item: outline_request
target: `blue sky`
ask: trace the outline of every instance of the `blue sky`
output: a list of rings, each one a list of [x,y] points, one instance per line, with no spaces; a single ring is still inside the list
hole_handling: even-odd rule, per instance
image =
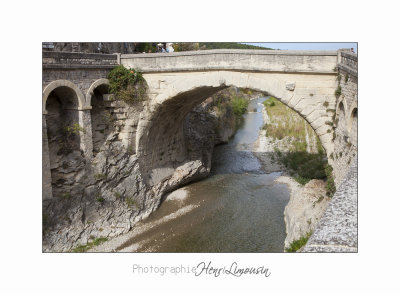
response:
[[[287,43],[249,43],[245,42],[245,44],[248,44],[276,49],[287,50],[335,50],[343,48],[354,48],[354,51],[357,52],[357,43],[351,42],[334,43],[334,42],[306,43],[289,42]]]

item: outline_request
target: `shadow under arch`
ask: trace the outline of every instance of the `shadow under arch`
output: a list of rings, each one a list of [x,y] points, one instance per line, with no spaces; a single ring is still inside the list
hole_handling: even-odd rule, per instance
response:
[[[351,107],[350,110],[349,115],[347,119],[347,128],[351,143],[355,145],[356,147],[358,144],[358,103],[354,102]]]
[[[311,126],[316,131],[305,115],[294,107],[299,104],[300,98],[296,102],[291,101],[294,96],[293,91],[287,90],[285,82],[273,79],[269,80],[253,78],[251,79],[239,79],[232,77],[231,73],[227,73],[221,77],[218,72],[209,74],[211,77],[201,77],[202,81],[194,79],[176,83],[174,89],[166,91],[153,98],[149,103],[139,122],[137,135],[136,148],[140,163],[140,169],[146,183],[152,185],[157,184],[173,174],[176,168],[188,161],[183,128],[183,123],[186,116],[194,107],[209,97],[221,90],[230,86],[234,86],[240,88],[246,88],[266,93],[276,98],[302,116]],[[325,150],[327,150],[322,140],[321,141]],[[238,73],[239,77],[243,73]],[[206,163],[202,163],[206,168]],[[312,113],[312,109],[308,112]]]
[[[99,79],[92,83],[88,90],[86,94],[85,105],[87,107],[88,107],[92,106],[92,101],[91,101],[94,94],[94,90],[99,87],[103,87],[106,88],[107,86],[107,92],[108,94],[109,81],[108,79],[102,78],[103,79]]]
[[[82,92],[73,82],[66,80],[58,80],[50,82],[43,90],[42,99],[42,114],[47,114],[48,113],[46,105],[49,96],[54,90],[60,94],[59,96],[67,96],[62,94],[63,90],[67,90],[69,92],[68,96],[71,97],[75,96],[77,98],[69,101],[72,102],[68,106],[68,108],[81,110],[85,109],[85,100],[84,96]]]
[[[100,150],[109,135],[113,132],[115,127],[114,125],[116,118],[115,114],[112,107],[111,108],[111,103],[107,97],[109,93],[109,83],[108,79],[99,79],[94,82],[90,87],[87,93],[86,98],[86,104],[91,107],[90,111],[92,134],[93,156],[95,156]]]
[[[43,109],[45,113],[44,119],[45,121],[51,179],[53,196],[69,195],[72,188],[73,178],[78,171],[85,165],[85,161],[81,147],[82,135],[84,131],[82,127],[79,123],[79,114],[82,104],[82,92],[72,83],[60,80],[50,83],[45,89],[43,93]]]

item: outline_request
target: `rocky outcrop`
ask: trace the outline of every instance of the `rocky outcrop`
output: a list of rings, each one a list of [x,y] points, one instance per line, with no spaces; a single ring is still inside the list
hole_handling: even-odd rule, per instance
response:
[[[290,190],[290,199],[284,211],[284,218],[286,226],[286,231],[287,235],[285,239],[285,248],[289,247],[291,242],[307,235],[307,233],[312,232],[325,211],[330,199],[326,196],[325,183],[324,181],[315,179],[310,181],[304,186],[302,186],[291,178],[287,176],[281,176],[275,181],[287,184]]]

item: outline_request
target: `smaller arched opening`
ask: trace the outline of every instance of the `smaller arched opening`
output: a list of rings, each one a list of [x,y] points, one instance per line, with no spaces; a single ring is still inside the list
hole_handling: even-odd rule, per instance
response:
[[[91,106],[91,117],[93,149],[93,156],[95,156],[101,149],[104,143],[110,134],[114,131],[115,127],[116,115],[113,108],[111,106],[111,102],[109,98],[109,87],[108,80],[102,79],[93,83],[88,92],[87,102],[89,102]]]
[[[79,89],[66,86],[64,82],[62,85],[57,85],[43,97],[46,116],[47,135],[53,196],[68,196],[71,194],[69,186],[73,185],[75,173],[84,166],[85,161],[81,149],[81,136],[85,131],[79,123],[79,108],[81,105]],[[43,93],[46,94],[46,89]]]
[[[358,123],[358,108],[356,107],[352,109],[349,122],[349,131],[351,143],[357,146],[357,141]]]
[[[343,140],[342,139],[342,138],[346,141],[347,141],[346,114],[346,108],[344,100],[340,101],[337,108],[336,113],[337,126],[336,131],[339,136],[339,141]]]

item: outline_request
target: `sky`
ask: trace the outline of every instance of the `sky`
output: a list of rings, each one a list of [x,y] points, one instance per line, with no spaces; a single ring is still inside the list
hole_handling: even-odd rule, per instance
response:
[[[288,50],[335,50],[345,48],[354,48],[354,51],[357,52],[357,42],[344,42],[340,43],[328,42],[323,42],[319,43],[315,42],[297,43],[292,42],[282,43],[246,43],[245,44],[255,45],[258,46],[267,47],[275,49]]]

